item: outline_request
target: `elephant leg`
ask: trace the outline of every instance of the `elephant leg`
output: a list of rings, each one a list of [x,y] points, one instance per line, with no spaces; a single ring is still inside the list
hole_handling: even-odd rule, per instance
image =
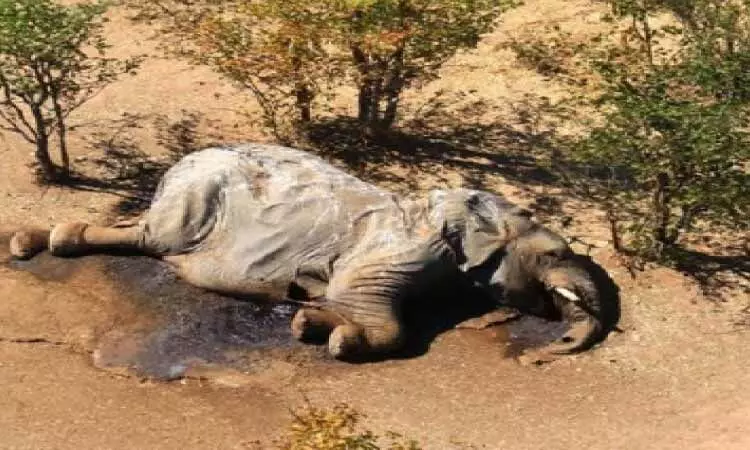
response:
[[[125,219],[119,220],[110,226],[113,228],[125,228],[137,226],[139,223],[139,219],[135,218],[131,218],[129,219]]]
[[[317,340],[327,338],[336,327],[343,325],[347,323],[342,316],[333,312],[320,309],[310,308],[301,308],[296,313],[291,323],[292,336],[299,340]]]
[[[28,259],[46,248],[55,256],[67,256],[75,254],[83,254],[109,250],[125,250],[144,251],[142,243],[142,229],[136,226],[126,227],[106,227],[94,226],[83,223],[66,223],[55,226],[51,231],[37,229],[18,231],[11,240],[10,248],[13,256],[24,259]]]
[[[295,315],[291,323],[292,335],[299,340],[328,338],[328,350],[331,355],[341,359],[353,356],[359,356],[370,353],[382,353],[397,349],[403,341],[403,327],[397,318],[392,304],[385,304],[381,302],[373,302],[376,308],[361,308],[361,304],[353,308],[351,304],[343,304],[332,301],[332,307],[337,311],[313,308],[301,308]],[[367,303],[368,299],[361,299],[362,303]]]
[[[49,241],[49,251],[56,256],[64,256],[76,254],[84,254],[110,250],[128,250],[143,251],[142,244],[142,231],[140,227],[133,226],[129,227],[106,227],[94,226],[83,223],[68,223],[55,226],[50,234]]]
[[[335,273],[329,283],[325,296],[331,309],[344,315],[350,323],[337,326],[329,336],[328,349],[333,356],[341,359],[373,355],[381,356],[401,349],[406,340],[406,329],[402,320],[403,304],[413,298],[422,295],[444,276],[451,273],[454,268],[452,260],[446,263],[437,259],[420,243],[414,246],[394,249],[388,248],[382,251],[367,255]]]
[[[404,343],[404,327],[400,318],[401,300],[399,295],[376,285],[376,289],[371,291],[367,287],[358,289],[358,283],[352,283],[351,287],[343,291],[336,292],[329,287],[329,299],[332,309],[342,314],[346,322],[335,327],[328,340],[328,349],[330,354],[339,359],[370,354],[383,354],[396,350]],[[387,285],[388,281],[384,279],[383,283]]]

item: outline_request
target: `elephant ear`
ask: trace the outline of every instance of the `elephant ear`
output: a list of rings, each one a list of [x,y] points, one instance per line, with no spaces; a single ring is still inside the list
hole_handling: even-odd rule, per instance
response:
[[[466,271],[482,265],[523,230],[531,213],[518,207],[499,196],[486,192],[473,190],[460,189],[450,192],[434,192],[431,196],[431,203],[438,201],[442,203],[445,223],[450,231],[458,235],[458,248],[461,252],[462,269]]]
[[[504,233],[500,227],[499,216],[495,205],[480,193],[473,193],[466,198],[466,210],[467,212],[462,247],[465,258],[463,269],[468,270],[482,265],[497,251],[503,246],[504,242],[502,238]]]

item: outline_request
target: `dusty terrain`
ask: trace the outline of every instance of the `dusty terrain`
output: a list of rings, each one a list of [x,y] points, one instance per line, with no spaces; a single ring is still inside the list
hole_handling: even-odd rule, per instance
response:
[[[594,23],[598,9],[586,2],[532,1],[508,14],[499,30],[486,38],[477,50],[456,58],[439,80],[410,95],[406,106],[413,111],[440,93],[446,104],[429,118],[447,123],[435,130],[439,139],[464,145],[355,156],[331,150],[332,161],[395,189],[471,185],[495,190],[536,209],[550,225],[559,229],[561,216],[573,217],[563,232],[591,245],[590,255],[608,271],[620,289],[622,313],[618,331],[591,352],[538,367],[522,367],[507,352],[523,329],[508,326],[482,330],[449,330],[439,334],[419,353],[382,362],[347,364],[329,360],[318,347],[291,343],[284,324],[291,310],[263,310],[197,291],[176,281],[159,263],[147,259],[97,256],[65,260],[42,255],[27,263],[9,261],[6,244],[9,233],[17,227],[83,219],[103,224],[142,205],[133,195],[147,198],[154,176],[176,155],[211,142],[267,139],[243,113],[254,109],[252,100],[206,69],[159,57],[145,27],[132,25],[116,10],[107,31],[116,55],[151,54],[138,74],[111,85],[75,114],[71,143],[77,167],[94,179],[77,189],[36,186],[30,168],[32,150],[7,132],[0,141],[0,346],[0,449],[225,448],[262,448],[289,423],[289,411],[307,399],[320,407],[345,401],[367,415],[366,425],[376,431],[393,430],[414,438],[430,449],[460,448],[458,441],[490,449],[648,448],[750,449],[750,317],[747,290],[728,284],[721,301],[704,295],[693,277],[667,269],[650,269],[633,278],[611,252],[600,211],[565,198],[544,171],[517,153],[544,143],[537,121],[523,112],[528,96],[558,98],[564,87],[516,65],[511,54],[497,45],[508,36],[554,22],[575,31]],[[204,361],[197,368],[184,371],[190,361]],[[542,206],[558,205],[550,212]]]

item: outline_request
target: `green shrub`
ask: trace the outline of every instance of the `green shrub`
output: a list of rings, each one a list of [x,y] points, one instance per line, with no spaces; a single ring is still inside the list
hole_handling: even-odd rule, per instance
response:
[[[46,179],[52,181],[67,177],[70,166],[66,143],[66,120],[69,114],[119,75],[134,70],[139,62],[135,59],[122,61],[105,57],[106,43],[102,35],[103,16],[107,6],[104,2],[82,3],[65,6],[50,0],[0,0],[0,120],[5,124],[4,128],[19,134],[27,141],[36,146],[36,158]],[[56,137],[61,165],[54,165],[50,155],[50,140]]]
[[[607,208],[616,248],[648,258],[668,258],[684,231],[693,229],[706,231],[721,226],[737,229],[747,229],[750,219],[750,143],[748,134],[750,90],[750,1],[697,0],[689,2],[630,0],[611,0],[613,17],[630,25],[625,31],[631,38],[609,45],[592,57],[592,66],[602,81],[600,93],[590,104],[602,114],[572,147],[574,159],[600,169],[594,186]],[[674,14],[678,19],[667,26],[653,26],[654,16],[665,13]]]

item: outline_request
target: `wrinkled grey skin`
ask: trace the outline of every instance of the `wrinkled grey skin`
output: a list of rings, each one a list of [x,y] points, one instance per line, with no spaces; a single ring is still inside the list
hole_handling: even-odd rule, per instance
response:
[[[316,332],[328,335],[328,350],[337,357],[388,352],[400,348],[404,335],[401,313],[404,302],[426,293],[435,283],[458,272],[476,282],[503,303],[531,307],[547,299],[571,325],[568,335],[543,350],[548,354],[570,353],[585,348],[601,330],[599,294],[585,271],[571,261],[572,252],[563,238],[532,221],[527,212],[491,193],[465,189],[431,191],[425,198],[402,198],[352,177],[310,154],[278,146],[247,144],[233,147],[207,149],[188,155],[165,174],[150,207],[138,223],[106,228],[79,223],[58,225],[50,232],[28,230],[17,233],[10,247],[15,256],[26,258],[47,247],[53,254],[62,255],[125,248],[158,257],[172,265],[179,275],[192,284],[231,295],[277,298],[293,295],[307,305],[297,313],[291,327],[299,339]]]

